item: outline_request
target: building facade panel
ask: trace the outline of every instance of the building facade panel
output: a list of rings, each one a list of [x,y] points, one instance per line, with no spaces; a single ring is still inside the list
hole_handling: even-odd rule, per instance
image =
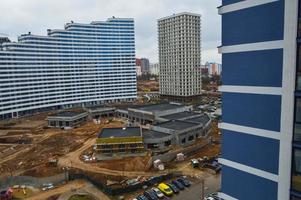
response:
[[[266,138],[227,130],[223,130],[223,139],[222,152],[223,158],[246,165],[262,170],[272,173],[277,174],[279,169],[278,165],[279,161],[279,141],[274,139]],[[236,141],[240,141],[239,143]]]
[[[222,4],[223,6],[236,3],[241,2],[246,0],[222,0]]]
[[[223,14],[222,21],[222,45],[234,45],[248,43],[253,43],[266,41],[277,40],[282,40],[284,31],[284,0],[278,1],[253,7],[240,10]],[[267,24],[270,24],[269,28],[265,28]]]
[[[280,131],[280,125],[281,103],[281,96],[271,95],[250,94],[234,93],[223,93],[222,98],[223,122],[239,125],[262,129],[274,131]]]
[[[243,200],[277,200],[277,183],[270,180],[247,173],[227,166],[223,166],[222,170],[223,176],[221,185],[223,191],[227,191],[227,195],[228,195],[236,199]]]
[[[283,49],[275,49],[273,50],[256,51],[250,52],[245,52],[224,54],[222,58],[223,64],[230,67],[224,68],[223,72],[222,81],[223,85],[242,85],[247,86],[282,87],[282,77]],[[236,75],[239,74],[239,76]]]

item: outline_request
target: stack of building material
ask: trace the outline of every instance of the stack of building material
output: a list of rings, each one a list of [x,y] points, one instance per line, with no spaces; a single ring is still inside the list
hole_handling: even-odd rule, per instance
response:
[[[160,159],[158,159],[154,161],[154,167],[162,171],[165,169],[164,165]]]
[[[182,153],[178,153],[177,156],[177,161],[184,161],[185,159],[185,155]]]

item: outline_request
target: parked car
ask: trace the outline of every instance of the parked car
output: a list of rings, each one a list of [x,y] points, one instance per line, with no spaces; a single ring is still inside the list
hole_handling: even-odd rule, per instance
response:
[[[54,187],[53,183],[47,183],[43,184],[43,186],[42,191],[46,191],[54,188]]]
[[[176,179],[186,187],[189,187],[191,184],[191,182],[187,179],[183,177]]]
[[[201,167],[208,168],[215,171],[215,173],[219,173],[221,170],[221,165],[213,163],[206,163]]]
[[[210,194],[206,197],[211,197],[215,200],[221,200],[223,199],[219,198],[217,193],[212,193]]]
[[[150,200],[158,200],[158,197],[157,197],[155,192],[153,190],[149,190],[144,192],[144,196],[145,196]]]
[[[147,200],[149,199],[145,196],[141,194],[141,196],[140,194],[137,198],[137,200]]]
[[[176,180],[173,180],[172,182],[178,189],[183,190],[185,189],[185,186],[183,184]]]
[[[154,191],[158,198],[163,198],[164,196],[164,195],[159,189],[154,187],[154,188],[150,189],[153,191]]]
[[[173,192],[174,193],[176,194],[179,193],[179,189],[173,184],[171,183],[166,184],[168,185]]]
[[[206,196],[205,198],[204,196],[204,200],[216,200],[214,198],[210,196]]]
[[[160,183],[158,186],[158,188],[161,192],[167,196],[171,196],[173,193],[173,192],[169,186],[164,183]]]
[[[193,168],[198,168],[199,166],[199,161],[196,159],[191,159],[191,164]]]

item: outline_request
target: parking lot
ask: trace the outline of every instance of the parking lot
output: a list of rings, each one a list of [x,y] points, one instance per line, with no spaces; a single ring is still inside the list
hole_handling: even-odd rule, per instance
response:
[[[189,189],[187,188],[176,195],[173,195],[172,199],[175,200],[184,200],[182,199],[189,200],[201,200],[202,185],[201,181],[199,182],[193,182]],[[205,196],[214,192],[217,192],[220,188],[220,175],[215,175],[217,176],[212,176],[208,177],[205,181],[204,192],[205,193],[204,196]]]
[[[201,198],[202,188],[203,187],[204,191],[204,197],[210,194],[218,192],[220,188],[220,174],[215,175],[211,174],[211,175],[208,174],[204,177],[205,176],[199,177],[197,176],[193,178],[188,177],[188,179],[191,183],[191,186],[187,187],[186,186],[184,190],[180,190],[178,194],[174,194],[168,197],[165,195],[163,199],[169,200],[202,200]],[[139,200],[143,198],[137,198],[138,194],[142,194],[144,193],[140,191],[137,195],[137,192],[136,195],[131,197],[132,198],[125,198],[131,200],[135,198]],[[202,185],[201,177],[202,178],[204,178],[204,188]],[[170,181],[165,181],[166,184],[172,182]],[[149,190],[150,188],[146,189]]]

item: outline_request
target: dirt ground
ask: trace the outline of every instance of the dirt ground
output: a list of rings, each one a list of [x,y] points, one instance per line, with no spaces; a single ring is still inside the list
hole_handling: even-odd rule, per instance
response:
[[[137,83],[137,90],[140,92],[152,92],[159,91],[159,82],[155,80],[138,80]]]
[[[147,165],[150,159],[151,159],[150,155],[145,155],[147,156],[130,157],[122,159],[117,160],[113,160],[103,161],[96,165],[102,168],[104,168],[122,171],[147,171]]]
[[[92,142],[88,145],[92,146],[95,142],[96,136],[103,127],[122,127],[123,123],[119,121],[114,121],[109,122],[106,120],[101,124],[96,124],[91,121],[87,122],[79,128],[69,130],[53,129],[46,128],[46,121],[40,120],[47,115],[43,114],[39,116],[34,116],[27,118],[15,119],[0,123],[0,129],[8,130],[5,135],[0,136],[1,141],[5,143],[0,144],[0,176],[12,175],[16,175],[49,176],[61,172],[61,167],[54,167],[49,165],[49,159],[57,160],[61,157],[82,147],[86,141],[90,140]],[[31,141],[27,144],[19,144],[18,142],[20,138],[24,138],[24,136],[28,137]],[[17,132],[13,131],[17,128]]]
[[[77,181],[72,181],[67,184],[54,188],[54,189],[43,192],[41,192],[35,195],[28,198],[24,198],[27,200],[40,200],[45,199],[43,200],[50,199],[51,199],[52,196],[58,196],[63,193],[82,188],[86,186],[87,184],[88,183],[82,180],[75,180]]]
[[[44,114],[34,116],[27,118],[15,119],[4,122],[0,122],[0,129],[7,131],[5,135],[0,137],[20,137],[25,135],[32,140],[29,144],[0,144],[0,176],[15,175],[27,175],[39,177],[50,176],[62,172],[62,168],[67,166],[73,168],[86,171],[93,173],[103,174],[111,176],[125,176],[132,177],[143,176],[148,177],[166,173],[166,171],[161,172],[152,170],[147,170],[150,158],[150,155],[137,157],[132,157],[116,160],[103,161],[96,163],[87,163],[81,160],[83,153],[92,152],[92,148],[95,143],[97,135],[103,127],[124,127],[124,122],[116,120],[103,120],[101,124],[96,124],[92,121],[88,121],[80,127],[70,130],[52,129],[46,128],[46,121],[41,120],[50,114]],[[191,167],[187,167],[188,160],[192,158],[197,158],[205,156],[211,157],[219,154],[220,150],[220,145],[216,144],[206,147],[198,153],[188,158],[182,163],[176,163],[172,162],[167,165],[167,170],[176,171],[184,171],[188,174],[195,173],[189,171]],[[213,125],[213,138],[219,140],[220,138],[219,131],[215,122]],[[49,165],[49,159],[58,160],[58,167]]]

